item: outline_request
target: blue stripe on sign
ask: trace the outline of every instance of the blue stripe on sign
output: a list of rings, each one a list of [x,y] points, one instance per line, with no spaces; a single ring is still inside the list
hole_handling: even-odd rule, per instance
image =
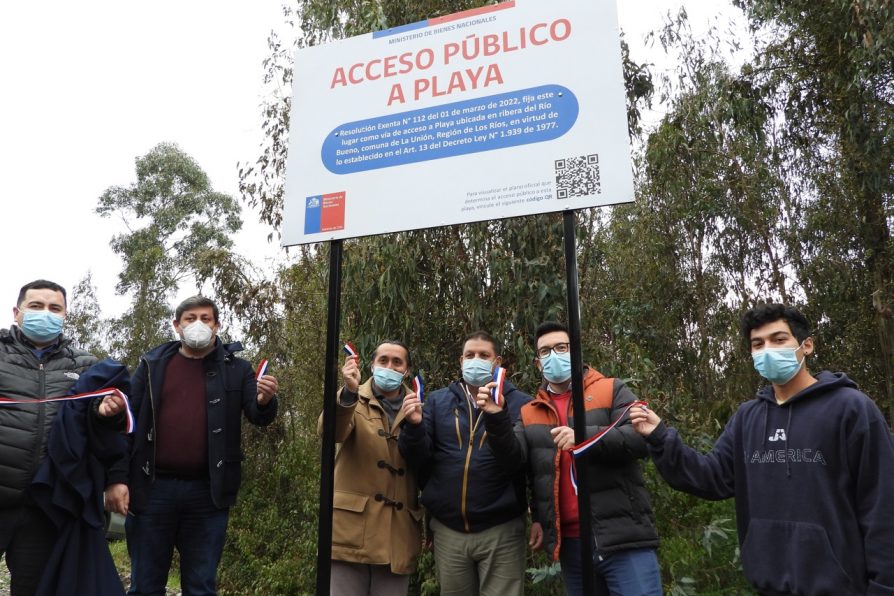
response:
[[[428,26],[428,20],[422,21],[401,26],[378,31],[374,31],[372,35],[373,39],[394,35],[418,29],[424,28]]]
[[[307,197],[306,202],[304,229],[305,234],[317,233],[321,232],[322,198],[321,194],[316,196]]]

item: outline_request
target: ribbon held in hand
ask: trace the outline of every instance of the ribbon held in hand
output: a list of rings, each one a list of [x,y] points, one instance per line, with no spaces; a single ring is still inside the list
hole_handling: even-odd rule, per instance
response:
[[[12,398],[0,396],[0,406],[7,405],[37,405],[45,403],[71,401],[98,398],[102,398],[113,395],[121,397],[125,404],[126,428],[125,433],[129,434],[132,433],[135,427],[135,421],[127,395],[116,388],[109,388],[98,391],[58,397],[51,397],[39,399],[26,399]]]
[[[647,402],[641,401],[634,401],[627,405],[615,421],[601,431],[572,448],[572,454],[577,458],[597,443],[611,430],[617,426],[625,417],[632,407],[639,406],[648,406]]]
[[[504,399],[503,396],[503,388],[505,380],[506,371],[503,367],[497,366],[493,375],[493,381],[498,384],[491,390],[491,395],[493,400],[497,405],[502,407]]]
[[[424,385],[423,380],[421,375],[416,375],[413,380],[413,389],[419,400],[422,404],[424,399],[423,393],[424,389]]]
[[[266,374],[269,362],[267,359],[263,359],[260,363],[257,369],[256,375],[256,379],[259,379]]]

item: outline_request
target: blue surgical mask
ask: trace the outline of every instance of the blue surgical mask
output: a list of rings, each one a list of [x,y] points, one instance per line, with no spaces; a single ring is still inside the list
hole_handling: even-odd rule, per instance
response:
[[[463,359],[462,370],[463,380],[469,385],[475,387],[481,387],[492,381],[493,375],[494,361],[491,361],[478,358]]]
[[[25,310],[23,316],[22,331],[27,338],[34,342],[41,343],[48,343],[52,341],[62,333],[63,317],[59,315],[46,310],[35,311],[31,310]]]
[[[377,388],[384,392],[391,392],[399,388],[404,378],[404,373],[383,367],[373,367],[373,376],[374,382]]]
[[[540,359],[543,375],[546,380],[551,383],[563,383],[567,381],[571,378],[571,362],[570,353],[560,354],[552,352],[546,357]]]
[[[783,385],[792,379],[798,373],[805,359],[798,360],[796,352],[803,346],[803,342],[796,348],[765,348],[752,353],[754,366],[758,373],[767,380],[776,385]]]

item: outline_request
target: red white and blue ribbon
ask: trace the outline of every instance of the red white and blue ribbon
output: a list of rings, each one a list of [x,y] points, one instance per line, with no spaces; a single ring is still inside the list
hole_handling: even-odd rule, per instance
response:
[[[503,367],[497,366],[493,375],[493,381],[496,382],[496,386],[491,389],[491,396],[496,405],[502,406],[504,401],[503,394],[503,388],[505,380],[506,371]]]
[[[346,342],[343,347],[343,350],[348,357],[352,357],[356,360],[359,360],[359,355],[356,349],[351,342]]]
[[[424,391],[424,385],[423,380],[421,375],[416,375],[413,380],[413,389],[417,397],[422,404],[424,399],[423,393]]]
[[[572,454],[577,458],[591,448],[602,439],[605,435],[619,424],[633,407],[638,406],[647,406],[647,402],[639,401],[634,401],[627,405],[616,420],[596,434],[575,446],[571,450]]]
[[[123,399],[125,405],[126,427],[125,433],[129,434],[133,432],[135,427],[135,421],[127,395],[116,388],[110,388],[98,391],[66,396],[42,398],[43,399],[19,399],[0,396],[0,406],[7,405],[37,405],[43,403],[62,402],[98,398],[102,398],[113,395],[117,395]]]
[[[260,363],[257,369],[256,378],[259,379],[266,374],[269,362],[267,359],[263,359]]]
[[[574,446],[570,450],[573,456],[571,468],[571,480],[576,495],[578,491],[575,468],[575,460],[600,441],[606,434],[617,426],[627,415],[630,410],[636,406],[647,407],[647,402],[641,401],[634,401],[627,405],[616,420],[591,437]]]

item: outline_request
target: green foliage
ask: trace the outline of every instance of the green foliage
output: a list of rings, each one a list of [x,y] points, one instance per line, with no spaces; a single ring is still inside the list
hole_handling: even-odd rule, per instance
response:
[[[780,140],[787,182],[794,190],[792,208],[799,215],[791,219],[787,241],[800,283],[804,287],[810,318],[819,322],[820,356],[825,366],[846,367],[869,393],[876,396],[894,423],[894,243],[891,229],[894,224],[894,8],[889,0],[836,0],[825,2],[798,0],[781,3],[769,0],[735,0],[734,4],[743,9],[759,40],[758,57],[743,72],[743,78],[761,86],[780,123],[774,132]]]
[[[442,386],[458,377],[460,353],[464,336],[482,328],[492,334],[502,347],[504,363],[511,372],[513,382],[530,386],[536,382],[528,339],[541,320],[558,317],[564,309],[564,269],[555,266],[561,259],[562,220],[556,215],[520,220],[511,220],[435,229],[353,241],[345,246],[344,335],[355,341],[363,358],[370,356],[376,344],[386,337],[403,338],[412,348],[417,369],[422,370],[431,386]]]
[[[252,348],[254,358],[267,358],[270,363],[269,373],[276,376],[280,385],[279,414],[273,424],[262,429],[246,426],[242,433],[247,458],[243,464],[244,480],[237,505],[232,509],[228,537],[220,572],[221,592],[233,594],[314,594],[320,467],[316,421],[322,406],[322,375],[325,339],[326,255],[305,253],[298,264],[280,270],[272,282],[254,282],[248,278],[237,279],[235,287],[221,289],[222,304],[258,318],[251,325],[243,325],[244,339]]]
[[[561,582],[561,566],[559,562],[555,562],[550,564],[539,567],[533,567],[526,570],[533,584],[538,584],[549,581],[556,582]]]
[[[67,312],[65,320],[64,334],[73,339],[74,345],[93,354],[100,359],[108,357],[104,333],[105,324],[102,318],[100,305],[96,296],[96,289],[92,279],[92,273],[88,272],[85,276],[69,293]]]

